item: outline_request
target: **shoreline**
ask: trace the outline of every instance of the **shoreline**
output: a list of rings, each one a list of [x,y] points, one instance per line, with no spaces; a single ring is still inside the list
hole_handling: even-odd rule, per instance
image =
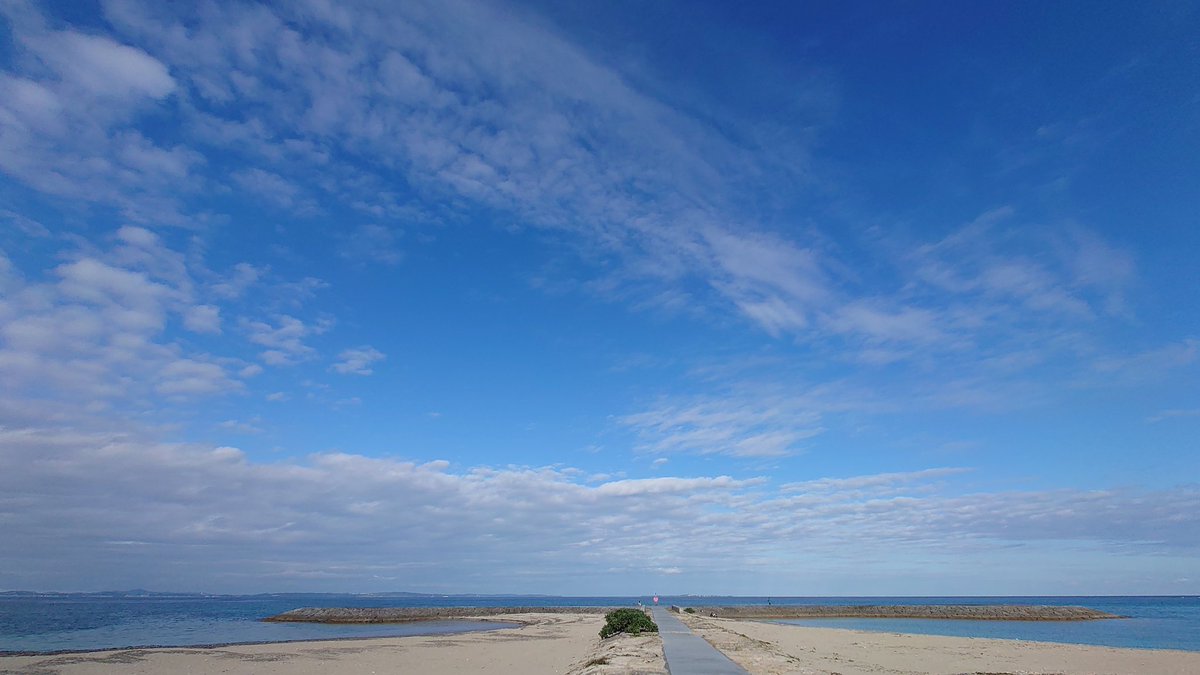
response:
[[[683,614],[685,623],[753,675],[780,675],[797,672],[836,672],[846,675],[870,675],[880,672],[901,672],[914,674],[987,672],[1008,675],[1016,673],[1050,672],[1062,675],[1110,675],[1187,674],[1200,672],[1200,651],[1164,648],[1121,647],[1029,640],[866,631],[859,629],[798,626],[761,620],[725,619]]]
[[[330,637],[222,642],[181,645],[159,644],[110,647],[95,649],[70,649],[45,651],[29,650],[10,651],[0,650],[0,658],[6,657],[59,656],[65,655],[94,654],[129,651],[196,649],[218,649],[231,647],[333,642],[382,640],[423,637],[454,636],[491,632],[497,630],[519,628],[529,624],[529,620],[497,619],[493,617],[478,617],[474,621],[501,624],[494,627],[429,633],[415,633],[402,635],[342,636]],[[437,623],[438,619],[422,620],[422,622]],[[398,625],[417,622],[394,622]],[[454,621],[461,619],[448,619]]]
[[[450,675],[458,672],[595,675],[635,672],[666,673],[661,658],[661,641],[656,633],[599,640],[598,631],[604,619],[599,612],[537,612],[489,617],[518,625],[491,630],[397,637],[341,638],[230,645],[103,650],[52,655],[0,655],[0,672],[33,672],[68,675],[132,675],[167,672],[190,672],[194,675],[243,674],[270,672],[303,675],[334,672],[421,672],[430,675]],[[689,627],[753,675],[778,675],[806,672],[870,675],[885,671],[921,674],[968,672],[1132,675],[1200,672],[1200,652],[1172,649],[1122,648],[1064,643],[875,632],[852,629],[801,627],[761,620],[712,618],[682,612],[678,615]]]
[[[468,670],[502,673],[546,673],[583,672],[589,656],[599,645],[598,631],[604,620],[600,614],[558,613],[505,616],[502,621],[514,626],[499,626],[492,630],[401,636],[348,637],[222,645],[92,650],[52,654],[0,655],[0,673],[14,672],[60,673],[76,675],[134,675],[169,672],[188,672],[197,675],[277,673],[324,675],[331,672],[421,672],[431,675],[450,675]],[[498,622],[502,619],[478,618]]]
[[[730,619],[728,621],[818,631],[839,631],[858,634],[875,635],[891,635],[918,638],[945,638],[959,640],[981,640],[1053,646],[1095,648],[1101,649],[1167,652],[1200,656],[1200,650],[1193,650],[1170,647],[1130,646],[1116,646],[1096,643],[1059,641],[1048,639],[1032,639],[1007,637],[948,635],[939,633],[916,633],[899,630],[891,631],[829,626],[812,626],[783,623],[786,619],[757,618],[755,619]],[[859,618],[857,617],[818,617],[822,618]],[[936,622],[942,619],[928,619]],[[817,617],[800,617],[804,618],[819,618]]]

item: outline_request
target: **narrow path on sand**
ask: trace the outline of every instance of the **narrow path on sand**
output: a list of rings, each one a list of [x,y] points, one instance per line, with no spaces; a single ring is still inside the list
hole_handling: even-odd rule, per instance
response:
[[[748,675],[746,671],[698,635],[665,608],[656,606],[652,610],[652,616],[659,628],[663,646],[663,652],[668,671],[672,675]]]

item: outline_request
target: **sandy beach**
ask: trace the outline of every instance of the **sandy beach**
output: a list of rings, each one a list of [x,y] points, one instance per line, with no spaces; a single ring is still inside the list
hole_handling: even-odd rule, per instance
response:
[[[683,614],[684,622],[753,675],[812,674],[839,673],[843,675],[993,674],[1126,675],[1192,675],[1200,672],[1200,652],[1130,649],[1024,641],[916,635],[791,626],[751,621],[707,618]]]
[[[0,673],[105,675],[179,672],[203,675],[256,673],[308,675],[325,674],[418,673],[430,675],[450,675],[457,673],[612,675],[619,673],[658,675],[667,673],[658,635],[620,636],[600,642],[597,635],[604,618],[596,613],[530,613],[487,617],[524,623],[521,627],[467,634],[196,648],[140,649],[57,655],[0,657]],[[1003,640],[909,635],[779,625],[753,621],[685,615],[681,617],[694,630],[754,675],[810,674],[873,675],[1058,673],[1063,674],[1178,675],[1200,673],[1200,652],[1127,649]]]
[[[598,633],[604,618],[599,614],[554,613],[493,616],[489,619],[523,622],[523,627],[454,635],[420,636],[197,648],[169,648],[122,650],[58,655],[0,657],[0,673],[96,675],[130,675],[171,673],[210,674],[280,674],[297,675],[411,673],[450,675],[454,673],[541,674],[666,673],[657,636],[622,637],[600,644]]]

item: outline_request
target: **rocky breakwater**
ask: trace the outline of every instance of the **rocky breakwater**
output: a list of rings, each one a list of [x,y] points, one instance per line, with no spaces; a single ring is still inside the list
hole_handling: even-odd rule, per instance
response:
[[[900,618],[978,620],[1035,621],[1077,621],[1122,618],[1117,615],[1078,606],[975,605],[881,605],[841,606],[837,605],[791,606],[730,606],[689,608],[697,615],[734,619],[860,618]]]
[[[519,614],[602,614],[615,608],[587,607],[420,607],[398,608],[324,608],[306,607],[292,610],[263,619],[270,622],[299,622],[352,624],[393,623],[486,617]]]

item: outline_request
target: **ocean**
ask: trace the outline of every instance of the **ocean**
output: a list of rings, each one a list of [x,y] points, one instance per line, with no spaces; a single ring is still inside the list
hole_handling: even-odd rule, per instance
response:
[[[341,625],[266,623],[260,619],[299,607],[568,606],[627,606],[650,602],[650,596],[564,597],[536,596],[389,596],[313,594],[281,594],[238,596],[184,596],[158,595],[130,597],[83,594],[29,595],[0,594],[0,653],[81,651],[150,646],[188,646],[466,632],[497,628],[496,623],[452,621],[383,625]],[[791,605],[989,604],[1078,605],[1129,617],[1118,620],[1079,622],[1033,622],[894,619],[807,619],[786,622],[799,625],[924,634],[1015,639],[1112,646],[1200,651],[1200,596],[993,597],[798,597],[662,596],[659,602],[683,606],[765,604]]]

